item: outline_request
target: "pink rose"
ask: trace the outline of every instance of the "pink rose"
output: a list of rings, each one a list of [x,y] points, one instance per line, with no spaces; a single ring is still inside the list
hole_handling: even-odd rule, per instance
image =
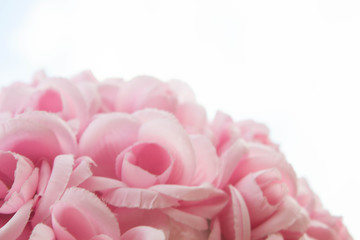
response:
[[[1,122],[0,137],[0,150],[7,151],[11,151],[27,157],[36,164],[40,160],[45,159],[52,164],[53,159],[58,155],[66,153],[76,154],[77,150],[77,145],[75,136],[73,132],[67,124],[57,116],[53,114],[45,112],[30,112],[28,113],[21,114],[2,123]]]
[[[117,215],[121,216],[121,209],[132,209],[131,214],[129,212],[122,216],[137,215],[139,211],[161,210],[160,213],[165,219],[171,219],[179,225],[168,226],[168,220],[160,227],[165,231],[170,228],[182,226],[181,229],[189,228],[195,234],[205,234],[209,227],[207,221],[220,212],[225,205],[227,200],[226,195],[220,190],[211,185],[217,174],[218,161],[215,150],[208,139],[200,136],[191,139],[175,117],[166,112],[157,110],[142,110],[131,114],[110,114],[97,116],[89,125],[80,138],[79,148],[82,155],[88,155],[98,164],[94,171],[96,175],[80,186],[90,190],[100,192],[103,200],[116,208]],[[151,226],[151,220],[142,224]],[[200,185],[188,186],[195,183],[203,183]],[[98,142],[97,139],[104,139],[104,142]],[[120,225],[121,230],[127,227]],[[210,174],[205,173],[207,167]],[[138,222],[130,227],[138,226]]]
[[[278,150],[278,146],[271,141],[269,137],[269,132],[268,128],[264,125],[250,120],[242,121],[235,123],[230,116],[224,113],[219,111],[216,115],[212,123],[211,124],[211,128],[214,134],[214,143],[217,147],[218,152],[221,153],[230,146],[237,140],[240,138],[246,142],[253,143],[257,143],[269,146],[277,150]]]
[[[344,240],[351,240],[352,238],[343,224],[341,218],[339,217],[332,216],[328,211],[324,209],[319,199],[312,191],[307,183],[305,179],[299,179],[298,184],[299,188],[297,199],[300,205],[304,207],[307,211],[311,219],[310,224],[307,230],[307,234],[314,239],[321,240],[339,239]]]
[[[130,81],[123,83],[118,94],[115,107],[116,111],[131,113],[141,109],[154,108],[167,111],[174,114],[189,133],[203,133],[207,124],[206,112],[205,112],[204,108],[195,102],[195,97],[191,89],[183,82],[175,80],[172,80],[166,83],[159,81],[158,79],[146,76],[141,76],[135,78]]]

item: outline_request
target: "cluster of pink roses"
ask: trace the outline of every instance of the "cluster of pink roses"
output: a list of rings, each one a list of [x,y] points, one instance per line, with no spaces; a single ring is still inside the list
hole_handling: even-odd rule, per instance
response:
[[[351,239],[340,218],[332,216],[325,210],[304,180],[299,179],[278,148],[268,137],[268,129],[263,125],[250,121],[235,122],[226,114],[218,113],[212,122],[208,122],[204,108],[195,101],[194,95],[187,85],[179,81],[162,82],[152,77],[139,77],[127,82],[117,79],[109,79],[99,83],[90,72],[84,72],[70,79],[51,78],[42,73],[35,74],[32,84],[17,83],[2,90],[0,97],[0,239],[39,239],[144,240],[179,239],[194,240],[272,240],[291,239],[346,240]]]

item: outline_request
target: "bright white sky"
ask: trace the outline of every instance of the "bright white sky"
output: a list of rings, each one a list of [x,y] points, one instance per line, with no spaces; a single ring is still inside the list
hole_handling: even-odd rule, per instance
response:
[[[28,81],[34,71],[44,68],[49,75],[69,76],[85,69],[91,69],[98,78],[116,76],[128,79],[141,74],[151,75],[164,80],[175,78],[188,82],[197,95],[198,99],[207,109],[210,118],[218,108],[229,113],[237,120],[251,118],[265,123],[270,127],[272,136],[280,144],[283,151],[300,176],[306,177],[325,205],[333,214],[342,215],[354,238],[359,239],[358,217],[360,213],[360,140],[360,2],[355,0],[283,0],[193,1],[145,0],[122,1],[112,0],[90,1],[39,1],[1,0],[0,13],[0,84],[5,85],[14,80]]]

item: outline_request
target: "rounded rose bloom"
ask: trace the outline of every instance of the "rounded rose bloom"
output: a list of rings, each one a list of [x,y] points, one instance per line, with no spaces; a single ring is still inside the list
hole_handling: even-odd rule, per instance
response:
[[[122,231],[137,226],[142,222],[143,225],[158,227],[169,234],[177,229],[183,229],[195,236],[207,236],[209,228],[207,220],[211,219],[225,206],[227,198],[224,192],[210,184],[215,180],[218,163],[215,149],[206,137],[198,136],[190,137],[174,116],[164,111],[146,109],[131,114],[124,114],[116,113],[96,116],[80,137],[79,149],[81,154],[90,156],[98,165],[94,169],[95,176],[84,182],[81,186],[89,190],[101,193],[101,198],[113,207],[118,217]],[[143,221],[139,218],[130,225],[129,216],[138,216],[145,213],[165,220],[158,226],[154,226],[152,221]],[[121,220],[122,216],[126,216],[126,221]],[[210,174],[206,174],[208,169]]]

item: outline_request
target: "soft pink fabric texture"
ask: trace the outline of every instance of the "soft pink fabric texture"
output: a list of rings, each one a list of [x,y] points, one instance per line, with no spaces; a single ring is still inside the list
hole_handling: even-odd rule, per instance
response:
[[[70,78],[50,77],[41,71],[35,74],[32,83],[15,83],[0,92],[0,239],[13,240],[247,240],[352,240],[340,217],[333,217],[321,204],[319,199],[311,190],[305,180],[299,179],[278,145],[271,140],[268,127],[251,120],[235,121],[226,113],[218,112],[213,120],[209,120],[204,107],[197,102],[194,94],[186,83],[176,80],[164,82],[150,76],[138,76],[127,82],[117,77],[100,81],[88,70]]]

